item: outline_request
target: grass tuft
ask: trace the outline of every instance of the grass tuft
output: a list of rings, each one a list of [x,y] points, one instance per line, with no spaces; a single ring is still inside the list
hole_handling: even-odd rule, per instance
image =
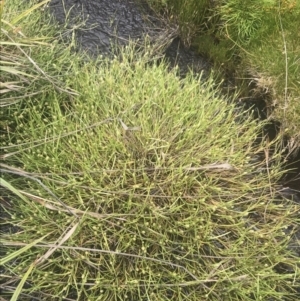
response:
[[[29,95],[25,102],[10,103],[2,126],[3,150],[1,169],[6,196],[0,204],[3,210],[2,225],[8,230],[1,233],[4,256],[2,289],[5,296],[15,298],[17,293],[23,301],[35,297],[44,300],[241,300],[295,300],[299,283],[296,277],[300,259],[288,246],[299,219],[299,206],[289,200],[282,201],[277,194],[277,181],[282,174],[279,141],[270,142],[261,135],[264,123],[259,123],[252,116],[252,111],[243,112],[236,108],[231,100],[220,96],[217,86],[211,78],[206,81],[192,74],[183,79],[178,78],[175,70],[170,72],[164,62],[158,65],[147,53],[134,51],[134,44],[123,49],[122,55],[110,61],[102,58],[94,60],[84,59],[58,43],[52,48],[37,47],[31,58],[49,77],[41,76],[45,86],[38,95]],[[67,85],[61,90],[47,78],[56,78]],[[30,90],[33,94],[40,85],[32,85]],[[39,19],[31,19],[33,29]],[[69,93],[67,88],[77,91],[76,95]]]

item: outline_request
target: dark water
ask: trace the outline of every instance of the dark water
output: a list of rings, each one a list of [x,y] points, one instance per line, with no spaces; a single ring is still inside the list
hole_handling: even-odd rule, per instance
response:
[[[298,196],[299,204],[300,202],[300,151],[297,152],[299,153],[292,155],[291,155],[286,164],[286,168],[290,169],[290,170],[284,177],[283,182],[286,187],[288,187],[296,192]]]

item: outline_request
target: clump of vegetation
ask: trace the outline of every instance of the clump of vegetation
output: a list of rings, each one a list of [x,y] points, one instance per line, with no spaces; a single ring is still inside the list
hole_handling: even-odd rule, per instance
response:
[[[299,146],[300,136],[299,130],[300,126],[299,120],[300,108],[299,103],[300,87],[299,83],[300,49],[299,23],[300,13],[300,2],[295,0],[269,1],[256,0],[252,1],[234,0],[225,1],[219,0],[215,1],[199,0],[190,1],[184,0],[169,1],[165,0],[149,0],[148,2],[156,9],[160,8],[169,11],[169,15],[180,24],[183,39],[190,41],[192,45],[198,48],[199,52],[211,58],[215,63],[216,67],[232,74],[252,87],[254,82],[256,86],[255,91],[244,91],[243,98],[247,94],[253,96],[268,94],[269,106],[272,113],[269,117],[281,122],[283,130],[292,137],[290,144],[291,150]],[[241,80],[237,80],[238,85],[241,85]]]
[[[167,18],[170,23],[176,23],[179,27],[179,34],[183,42],[189,47],[193,39],[197,34],[202,33],[207,31],[209,25],[206,21],[207,17],[211,14],[210,10],[212,2],[209,0],[192,1],[180,0],[173,1],[171,0],[147,0],[147,2],[154,10],[163,14],[164,18]]]
[[[27,98],[4,107],[2,134],[3,163],[1,185],[7,190],[7,197],[0,203],[3,210],[2,226],[9,227],[0,235],[4,249],[2,291],[13,299],[30,300],[32,296],[45,300],[163,300],[295,300],[299,284],[296,276],[299,258],[287,247],[299,217],[297,213],[299,209],[292,201],[284,200],[284,207],[276,192],[276,183],[282,172],[280,162],[280,149],[276,141],[270,142],[261,135],[264,124],[253,119],[251,113],[238,110],[231,101],[220,96],[215,83],[210,78],[205,82],[192,74],[181,80],[163,64],[150,63],[146,53],[133,51],[134,47],[129,46],[114,60],[81,58],[58,43],[54,48],[40,45],[31,52],[30,62],[34,61],[47,77],[41,75],[37,80],[26,87]],[[38,37],[47,30],[47,23],[40,30],[40,13],[36,12],[18,25],[26,30],[27,26]],[[67,86],[56,86],[49,79],[54,78]],[[9,91],[7,97],[14,96],[15,91]]]
[[[292,136],[295,142],[294,147],[299,143],[300,134],[299,129],[300,125],[299,120],[300,113],[299,98],[300,93],[299,84],[300,50],[300,37],[298,28],[298,24],[300,16],[300,2],[292,0],[282,1],[260,1],[248,2],[247,1],[229,1],[220,7],[220,13],[224,22],[224,30],[225,36],[232,40],[240,50],[239,52],[242,59],[241,68],[244,72],[238,71],[241,76],[248,74],[252,75],[252,80],[256,82],[258,91],[271,95],[271,101],[269,105],[273,107],[271,118],[277,119],[282,123],[282,127],[288,134]],[[242,15],[246,10],[249,16]],[[242,6],[246,4],[246,8]]]

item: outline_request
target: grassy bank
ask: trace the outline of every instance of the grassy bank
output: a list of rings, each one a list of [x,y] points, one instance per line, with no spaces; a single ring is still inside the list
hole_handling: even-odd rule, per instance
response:
[[[150,59],[144,51],[134,52],[131,46],[123,50],[121,55],[112,61],[100,58],[93,60],[71,51],[69,46],[57,41],[60,30],[52,25],[40,6],[31,11],[17,0],[6,3],[2,17],[1,48],[2,63],[11,67],[0,74],[6,88],[6,100],[1,103],[1,144],[2,150],[1,183],[6,195],[1,199],[2,293],[5,298],[13,300],[29,300],[34,297],[44,300],[158,300],[295,300],[299,283],[297,277],[299,258],[288,245],[299,219],[297,206],[291,201],[279,199],[276,183],[282,173],[280,162],[280,150],[276,141],[270,142],[261,136],[263,124],[253,119],[250,112],[240,112],[230,100],[220,96],[212,79],[205,82],[191,74],[181,80],[163,64],[148,64]]]
[[[300,0],[268,1],[256,0],[252,1],[234,0],[225,1],[193,0],[149,0],[148,2],[157,10],[166,12],[170,19],[180,25],[182,38],[188,43],[197,48],[199,52],[209,57],[215,63],[215,67],[235,77],[237,86],[245,85],[241,98],[245,101],[249,98],[265,96],[269,107],[269,118],[282,122],[282,130],[291,136],[290,145],[291,149],[299,145],[300,139],[300,54],[300,36],[299,32]]]

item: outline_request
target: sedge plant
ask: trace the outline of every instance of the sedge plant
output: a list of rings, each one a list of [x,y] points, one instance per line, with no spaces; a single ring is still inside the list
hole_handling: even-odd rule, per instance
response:
[[[299,286],[299,257],[289,246],[299,220],[299,206],[292,201],[280,197],[277,182],[283,172],[280,161],[281,153],[279,140],[270,142],[262,134],[265,123],[254,120],[251,110],[244,112],[237,108],[232,100],[221,96],[218,85],[210,78],[204,80],[191,72],[182,80],[163,62],[159,63],[132,45],[124,48],[114,60],[84,58],[58,43],[53,48],[41,47],[32,53],[32,58],[47,75],[66,83],[67,87],[59,89],[51,82],[42,89],[37,85],[30,85],[31,92],[38,88],[39,94],[28,95],[25,102],[14,102],[7,106],[1,136],[2,157],[1,170],[2,174],[1,185],[6,193],[2,201],[1,242],[3,247],[1,288],[4,295],[12,300],[38,298],[44,300],[220,300],[295,300]],[[67,88],[72,89],[78,93],[70,93]]]

